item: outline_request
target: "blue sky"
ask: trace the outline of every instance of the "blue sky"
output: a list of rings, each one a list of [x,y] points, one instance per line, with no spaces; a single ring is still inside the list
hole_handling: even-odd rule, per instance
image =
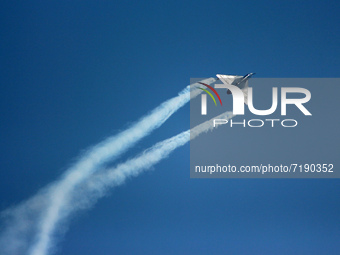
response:
[[[249,72],[256,72],[258,77],[339,77],[340,64],[339,5],[338,1],[232,1],[131,1],[127,2],[109,1],[1,1],[0,6],[0,49],[1,55],[0,84],[2,91],[0,95],[0,163],[0,210],[30,197],[47,184],[59,177],[84,149],[121,130],[166,99],[175,95],[194,77],[209,77],[219,73],[242,75]],[[337,254],[340,249],[338,242],[339,230],[339,180],[262,180],[238,179],[194,180],[189,178],[189,145],[185,145],[149,172],[129,181],[124,185],[113,190],[111,195],[101,200],[93,209],[74,218],[67,233],[60,243],[60,254],[226,254]],[[127,158],[158,141],[178,133],[189,128],[189,107],[187,106],[172,117],[164,126],[142,142],[121,159]],[[313,133],[326,132],[311,128]]]

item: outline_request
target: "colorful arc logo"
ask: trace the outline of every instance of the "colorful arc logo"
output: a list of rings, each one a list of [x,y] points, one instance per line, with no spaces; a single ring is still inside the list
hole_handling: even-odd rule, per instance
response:
[[[207,84],[201,82],[197,82],[205,86],[211,90],[218,98],[221,105],[222,107],[222,102],[220,97],[216,90],[214,88]],[[206,92],[213,100],[215,104],[216,107],[217,105],[216,101],[214,97],[208,90],[201,88],[200,89]]]

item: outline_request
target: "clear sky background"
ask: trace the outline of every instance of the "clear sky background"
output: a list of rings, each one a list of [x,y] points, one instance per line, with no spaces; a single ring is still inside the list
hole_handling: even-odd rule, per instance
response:
[[[84,149],[121,130],[163,101],[177,94],[194,77],[209,77],[219,73],[242,75],[254,71],[258,77],[339,77],[340,64],[339,1],[79,1],[0,1],[0,87],[0,210],[5,209],[30,197],[43,187],[60,176]],[[340,249],[339,240],[340,231],[339,180],[237,179],[189,179],[189,144],[175,152],[151,171],[138,177],[115,189],[92,209],[74,218],[66,235],[60,243],[60,254],[254,254],[338,254]],[[136,153],[160,140],[176,134],[189,128],[189,107],[188,105],[120,160],[131,157]],[[311,128],[313,133],[328,131]],[[324,149],[338,152],[338,147]],[[308,158],[308,150],[303,155]]]

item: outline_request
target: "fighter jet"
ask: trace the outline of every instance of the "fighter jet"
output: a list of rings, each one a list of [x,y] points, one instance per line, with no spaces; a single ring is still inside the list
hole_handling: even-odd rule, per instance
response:
[[[217,74],[217,80],[221,80],[223,83],[237,86],[238,87],[243,91],[245,98],[245,102],[247,105],[248,99],[248,80],[256,73],[249,73],[243,76],[229,75],[225,75]],[[231,92],[228,88],[227,93],[227,94],[231,94]],[[219,86],[214,86],[217,87]]]
[[[250,73],[243,76],[229,75],[225,75],[217,74],[216,76],[218,77],[217,80],[221,80],[223,82],[227,84],[234,85],[238,87],[243,90],[243,89],[248,88],[248,80],[256,73]],[[231,91],[229,90],[228,89],[227,94],[231,94]]]

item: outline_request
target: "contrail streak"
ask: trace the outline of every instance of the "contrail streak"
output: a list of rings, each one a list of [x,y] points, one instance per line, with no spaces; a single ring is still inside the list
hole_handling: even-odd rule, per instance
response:
[[[67,198],[72,192],[74,188],[85,180],[106,163],[113,160],[137,143],[141,139],[163,124],[171,115],[184,105],[192,98],[200,94],[201,90],[195,89],[199,84],[188,86],[175,97],[166,101],[130,127],[117,135],[110,137],[87,151],[75,164],[68,169],[59,181],[55,182],[43,189],[35,196],[15,208],[7,210],[4,214],[11,219],[9,225],[2,234],[0,238],[0,244],[4,254],[22,254],[24,250],[27,250],[28,242],[32,242],[32,234],[37,232],[36,239],[36,243],[30,253],[32,255],[45,255],[51,244],[51,235],[55,230],[56,224],[65,213],[62,209]],[[204,80],[205,83],[211,83],[215,81],[214,77]],[[195,90],[190,93],[190,88]]]
[[[233,112],[228,111],[218,116],[217,116],[210,120],[198,125],[190,130],[185,131],[168,139],[161,141],[137,156],[113,168],[108,169],[93,176],[86,182],[82,185],[79,194],[75,193],[75,198],[88,206],[94,202],[89,200],[95,200],[104,195],[108,189],[121,184],[128,178],[132,176],[136,176],[148,169],[169,155],[173,151],[179,147],[194,139],[201,134],[210,131],[214,128],[213,123],[213,119],[224,119],[228,120],[234,117]]]
[[[212,119],[197,126],[190,130],[185,131],[177,135],[156,144],[139,155],[113,168],[111,168],[92,176],[75,190],[74,191],[71,197],[65,200],[63,210],[66,212],[60,220],[62,220],[79,210],[87,208],[94,204],[99,198],[105,195],[110,188],[122,184],[127,178],[138,175],[168,156],[173,151],[203,133],[213,129],[213,119]],[[214,118],[229,119],[233,117],[232,112],[226,112]],[[46,254],[47,250],[34,250],[39,254]]]

